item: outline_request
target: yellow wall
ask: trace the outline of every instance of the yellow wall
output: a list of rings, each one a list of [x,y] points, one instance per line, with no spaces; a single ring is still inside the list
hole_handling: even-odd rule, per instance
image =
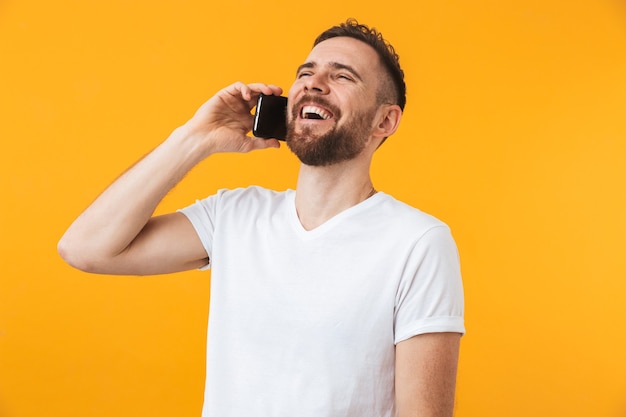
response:
[[[381,148],[374,165],[375,186],[442,218],[451,225],[461,251],[467,302],[467,336],[463,339],[456,417],[626,416],[626,93],[626,8],[618,0],[420,1],[401,4],[358,0],[303,2],[284,1],[61,1],[9,0],[0,3],[0,389],[0,417],[198,416],[201,403],[209,273],[196,272],[146,278],[90,276],[71,269],[56,254],[56,241],[75,216],[120,172],[160,142],[216,90],[236,80],[272,82],[287,87],[317,32],[352,15],[379,28],[397,47],[407,74],[409,101],[400,131]],[[293,187],[297,165],[286,148],[248,155],[220,155],[196,168],[158,210],[171,211],[218,189],[255,183],[278,188]]]

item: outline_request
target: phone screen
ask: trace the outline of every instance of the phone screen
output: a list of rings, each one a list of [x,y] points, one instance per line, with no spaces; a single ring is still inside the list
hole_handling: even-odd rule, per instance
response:
[[[275,138],[281,140],[285,140],[287,128],[286,125],[287,98],[282,96],[268,95],[261,94],[258,99],[254,118],[253,129],[253,135],[262,138]]]

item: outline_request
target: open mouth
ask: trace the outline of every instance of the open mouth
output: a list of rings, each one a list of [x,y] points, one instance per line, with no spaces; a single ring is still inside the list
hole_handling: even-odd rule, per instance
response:
[[[302,107],[301,114],[302,119],[322,120],[326,120],[330,119],[332,115],[320,107],[308,105]]]

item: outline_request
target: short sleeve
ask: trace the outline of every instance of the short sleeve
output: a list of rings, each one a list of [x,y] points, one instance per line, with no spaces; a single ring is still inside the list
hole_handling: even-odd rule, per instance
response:
[[[221,191],[216,194],[202,200],[198,200],[193,204],[177,211],[184,214],[189,220],[196,231],[209,257],[209,264],[199,269],[203,270],[210,269],[213,250],[213,240],[215,229],[218,202],[223,191]]]
[[[433,227],[426,231],[416,243],[407,261],[396,296],[396,300],[394,320],[394,340],[396,344],[411,337],[425,333],[452,332],[465,333],[464,320],[464,298],[459,257],[456,245],[448,227],[443,225]]]

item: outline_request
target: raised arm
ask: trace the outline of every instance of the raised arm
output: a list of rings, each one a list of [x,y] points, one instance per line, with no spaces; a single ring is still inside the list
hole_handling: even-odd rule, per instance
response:
[[[396,349],[396,379],[395,384],[397,404],[397,417],[453,417],[457,368],[461,333],[429,333],[412,337],[397,344]]]
[[[157,206],[167,193],[199,162],[215,153],[224,152],[247,152],[253,150],[279,146],[278,141],[255,138],[246,135],[252,128],[253,118],[250,111],[255,104],[259,93],[272,94],[281,94],[282,90],[276,86],[236,83],[222,90],[201,106],[189,121],[177,129],[160,145],[119,177],[75,220],[60,240],[57,249],[65,261],[76,268],[93,273],[140,275],[166,273],[196,268],[208,262],[207,254],[189,221],[180,212],[152,218]]]

